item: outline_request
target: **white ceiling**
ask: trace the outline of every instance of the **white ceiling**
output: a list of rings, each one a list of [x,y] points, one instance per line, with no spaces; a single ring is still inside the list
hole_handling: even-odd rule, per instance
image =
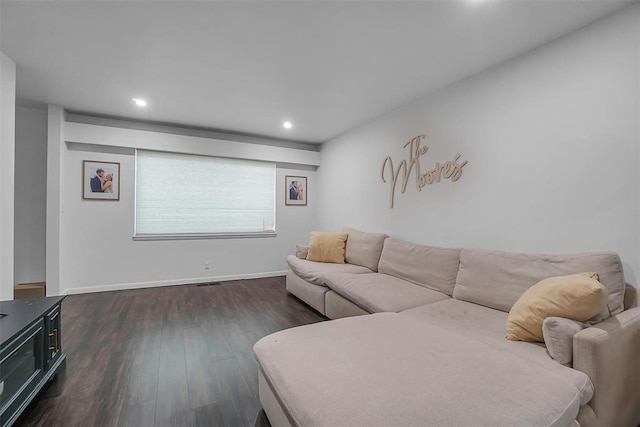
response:
[[[547,42],[612,12],[630,0],[496,0],[483,2],[467,0],[397,1],[229,1],[225,2],[145,1],[26,2],[1,0],[0,7],[0,47],[17,65],[17,95],[22,102],[56,104],[72,111],[193,126],[317,143],[328,139],[439,88]],[[150,103],[144,110],[134,106],[131,97],[143,97]],[[293,129],[285,130],[281,123],[287,119],[294,123]]]

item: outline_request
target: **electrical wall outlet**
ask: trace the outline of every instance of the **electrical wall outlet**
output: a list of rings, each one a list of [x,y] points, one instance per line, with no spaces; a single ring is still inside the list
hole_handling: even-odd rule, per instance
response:
[[[204,266],[204,270],[209,270],[211,269],[210,262],[211,261],[205,261],[203,262]]]

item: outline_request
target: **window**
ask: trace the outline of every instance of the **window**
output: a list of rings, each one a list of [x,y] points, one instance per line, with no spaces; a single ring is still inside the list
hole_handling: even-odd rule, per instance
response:
[[[168,238],[232,236],[242,235],[253,236],[275,235],[275,181],[276,167],[273,163],[141,150],[136,150],[135,238]]]

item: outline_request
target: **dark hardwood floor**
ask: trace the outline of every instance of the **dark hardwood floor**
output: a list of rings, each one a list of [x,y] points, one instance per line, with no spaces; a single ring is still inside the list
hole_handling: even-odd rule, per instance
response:
[[[284,277],[233,281],[211,286],[187,285],[67,296],[62,307],[63,348],[68,357],[66,371],[47,387],[16,424],[24,426],[269,426],[258,399],[257,380],[258,367],[252,352],[252,345],[262,337],[278,330],[325,320],[322,316],[285,291]]]

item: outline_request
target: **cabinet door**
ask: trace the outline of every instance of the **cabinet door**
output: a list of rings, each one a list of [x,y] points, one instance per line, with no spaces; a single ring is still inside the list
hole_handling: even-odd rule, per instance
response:
[[[47,369],[50,368],[57,359],[62,354],[61,341],[61,336],[60,305],[56,305],[45,317],[45,323],[47,330],[47,348],[46,352],[47,358],[46,365]]]
[[[0,426],[11,424],[15,419],[16,413],[22,410],[26,397],[30,395],[38,383],[44,376],[44,360],[42,351],[45,341],[43,319],[39,318],[22,333],[0,350],[0,390]]]

